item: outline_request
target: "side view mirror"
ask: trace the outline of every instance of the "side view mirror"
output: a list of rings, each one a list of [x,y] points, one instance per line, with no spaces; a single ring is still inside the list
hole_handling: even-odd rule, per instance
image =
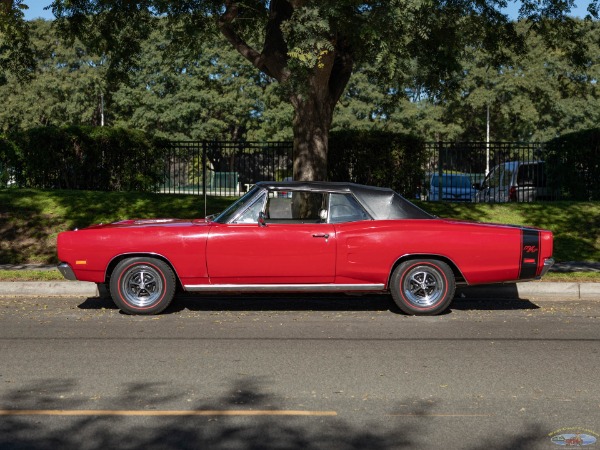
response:
[[[267,225],[265,220],[265,216],[264,212],[261,211],[259,214],[258,219],[258,223],[259,227],[266,227]]]
[[[473,189],[478,190],[482,190],[482,187],[480,183],[475,183],[472,185]]]

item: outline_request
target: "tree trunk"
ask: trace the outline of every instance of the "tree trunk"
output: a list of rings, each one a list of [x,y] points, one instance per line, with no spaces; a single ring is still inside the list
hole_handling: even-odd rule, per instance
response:
[[[351,76],[353,65],[353,60],[343,40],[339,39],[336,43],[335,50],[322,55],[319,64],[305,80],[305,88],[302,92],[293,94],[290,99],[294,109],[293,129],[294,139],[294,180],[301,181],[325,181],[327,177],[327,158],[330,129],[334,110]]]
[[[293,176],[295,181],[323,181],[327,179],[327,157],[329,130],[331,125],[333,110],[327,102],[320,102],[314,94],[304,99],[302,95],[294,95],[291,100],[295,110],[293,122],[294,146]]]
[[[269,4],[269,16],[263,50],[259,52],[250,46],[236,31],[235,22],[239,14],[239,5],[236,0],[225,1],[226,9],[218,19],[218,27],[224,36],[236,50],[262,72],[285,85],[302,86],[289,96],[294,109],[293,129],[294,139],[294,159],[293,168],[294,180],[303,181],[324,181],[327,177],[327,155],[329,130],[331,126],[333,111],[349,80],[353,69],[353,60],[350,42],[339,33],[332,31],[331,40],[332,50],[320,52],[317,65],[310,71],[294,74],[289,65],[288,46],[280,26],[292,17],[295,7],[299,7],[303,2],[293,2],[286,0],[272,0]]]

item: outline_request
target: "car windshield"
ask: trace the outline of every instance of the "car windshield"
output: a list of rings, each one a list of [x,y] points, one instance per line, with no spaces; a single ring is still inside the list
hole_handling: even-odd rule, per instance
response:
[[[230,221],[237,211],[241,209],[253,198],[256,193],[260,188],[255,186],[249,191],[232,204],[225,210],[216,216],[213,221],[219,223],[226,223]],[[208,219],[212,216],[208,216],[207,219]]]

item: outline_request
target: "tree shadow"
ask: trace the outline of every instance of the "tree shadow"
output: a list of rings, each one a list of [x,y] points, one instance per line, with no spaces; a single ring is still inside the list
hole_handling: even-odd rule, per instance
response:
[[[266,449],[303,449],[380,450],[408,448],[431,448],[452,445],[452,441],[433,442],[432,436],[440,424],[431,419],[443,405],[439,400],[411,398],[401,399],[388,409],[354,414],[340,410],[336,416],[283,417],[275,415],[277,411],[289,411],[287,400],[270,392],[268,380],[246,376],[223,382],[228,385],[221,395],[190,403],[185,400],[188,395],[165,384],[140,382],[123,384],[115,397],[98,400],[85,395],[75,379],[41,379],[7,392],[0,399],[5,410],[89,411],[75,416],[5,415],[0,419],[0,450],[26,449],[39,450],[51,448],[72,449],[126,448],[131,449],[238,449],[243,450]],[[480,436],[474,445],[471,433],[467,433],[460,442],[460,448],[526,449],[542,442],[547,433],[539,424],[531,422],[526,424],[526,432],[497,434],[491,430],[482,440]],[[134,417],[130,414],[122,416],[105,416],[89,412],[99,410],[153,412],[159,416]],[[219,415],[220,411],[271,411],[275,414],[239,417]],[[180,411],[182,402],[186,402],[184,411],[211,412],[201,416],[185,415],[177,416],[161,415],[160,411]],[[321,409],[330,409],[327,404]]]
[[[60,220],[51,213],[43,213],[40,201],[33,192],[11,189],[1,193],[4,197],[10,192],[10,204],[0,210],[0,262],[10,264],[14,264],[33,261],[46,263],[55,261],[56,246],[55,241],[57,232],[60,227]]]
[[[49,448],[74,449],[122,448],[141,449],[255,449],[278,448],[307,450],[329,448],[350,449],[372,449],[411,448],[423,431],[418,424],[390,431],[376,423],[358,429],[341,417],[279,417],[272,415],[245,417],[229,417],[216,415],[172,417],[166,415],[142,420],[129,417],[100,416],[91,414],[53,420],[44,416],[4,416],[0,422],[0,449],[45,449]],[[164,387],[153,383],[138,383],[121,386],[121,395],[100,407],[79,393],[78,382],[71,380],[44,379],[5,394],[1,400],[6,409],[89,410],[131,410],[148,411],[181,409],[176,406],[184,396],[167,387],[165,395],[156,397],[157,391],[165,392]],[[245,377],[231,381],[225,392],[219,397],[186,405],[190,411],[244,411],[261,410],[278,411],[285,410],[285,400],[265,391],[266,381]],[[431,406],[418,404],[413,411],[420,413]],[[27,397],[35,397],[35,406]]]
[[[580,202],[554,201],[550,202],[498,204],[465,203],[467,204],[435,202],[421,204],[426,210],[445,218],[459,217],[462,219],[480,222],[502,222],[503,212],[510,208],[511,211],[517,211],[524,221],[515,225],[531,226],[550,230],[554,232],[554,255],[560,255],[560,261],[598,261],[600,257],[600,238],[598,232],[600,228],[600,215],[594,212],[598,210],[597,202]],[[562,230],[559,234],[556,230]]]
[[[196,195],[162,194],[135,192],[104,192],[59,190],[7,189],[0,192],[0,262],[7,264],[16,264],[30,262],[53,264],[57,262],[56,247],[56,237],[59,232],[85,227],[98,223],[106,223],[131,218],[155,218],[158,213],[162,217],[199,218],[204,216],[204,197]],[[209,214],[221,211],[231,203],[231,199],[224,197],[211,197],[207,205]]]

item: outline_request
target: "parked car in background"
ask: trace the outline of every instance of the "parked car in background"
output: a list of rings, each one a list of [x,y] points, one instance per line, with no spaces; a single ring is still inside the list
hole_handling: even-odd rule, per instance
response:
[[[511,201],[520,202],[529,202],[540,200],[551,199],[553,196],[553,191],[547,184],[546,165],[544,161],[534,161],[528,162],[514,161],[510,161],[494,166],[481,184],[473,185],[478,192],[475,197],[475,201],[480,202],[507,202]]]
[[[392,190],[349,183],[303,182],[259,182],[251,190],[220,214],[204,219],[159,219],[127,220],[59,233],[57,244],[60,270],[67,279],[87,281],[108,285],[113,300],[122,311],[132,314],[158,314],[169,305],[178,289],[195,293],[260,292],[309,292],[390,293],[399,308],[408,314],[429,315],[443,313],[453,299],[456,284],[481,284],[535,279],[545,274],[552,265],[553,238],[552,232],[535,228],[488,224],[437,218],[422,210]]]
[[[443,173],[441,177],[437,174],[433,174],[431,178],[428,194],[428,200],[433,201],[443,200],[448,201],[458,201],[469,202],[474,201],[477,192],[474,188],[470,176],[462,173]],[[440,188],[441,190],[441,198],[440,195]]]

